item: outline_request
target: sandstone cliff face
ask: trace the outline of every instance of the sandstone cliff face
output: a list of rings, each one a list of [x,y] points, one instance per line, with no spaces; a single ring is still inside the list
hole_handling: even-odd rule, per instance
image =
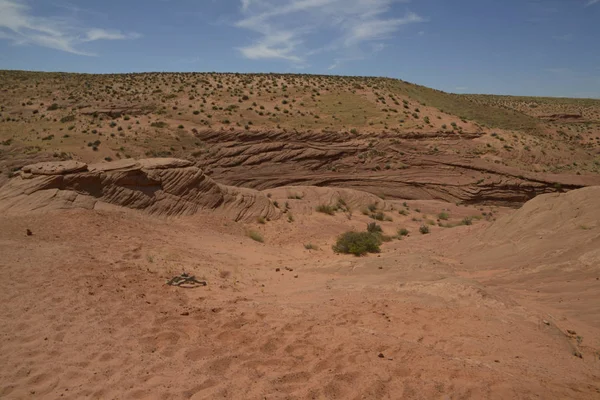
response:
[[[19,175],[0,188],[0,213],[18,213],[34,211],[45,211],[68,208],[84,208],[91,209],[104,207],[110,205],[139,210],[155,215],[175,216],[193,214],[201,210],[213,210],[218,211],[235,220],[248,220],[259,217],[278,219],[282,214],[265,195],[255,190],[234,188],[218,184],[191,163],[183,159],[159,159],[125,160],[94,165],[89,165],[75,161],[50,162],[40,163],[24,167]]]

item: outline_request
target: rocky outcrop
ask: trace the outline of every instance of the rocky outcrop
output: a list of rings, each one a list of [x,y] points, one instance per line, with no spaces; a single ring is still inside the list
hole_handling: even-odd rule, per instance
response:
[[[207,170],[212,178],[225,184],[262,190],[294,185],[346,188],[368,192],[390,199],[416,199],[518,207],[540,194],[571,190],[600,184],[600,176],[593,174],[555,174],[527,171],[519,167],[504,165],[500,159],[486,158],[477,153],[479,134],[450,132],[384,133],[366,138],[351,133],[335,132],[322,133],[282,131],[223,131],[205,130],[194,133],[206,147],[196,158],[196,164]],[[460,155],[454,149],[461,149]]]
[[[175,216],[193,214],[201,210],[215,210],[237,221],[254,219],[260,217],[278,219],[282,214],[265,195],[252,189],[241,189],[220,185],[204,174],[202,170],[186,160],[157,158],[155,159],[127,160],[91,165],[75,161],[44,162],[23,167],[20,173],[0,188],[0,213],[17,213],[72,208],[101,208],[110,205],[139,210],[155,215]]]

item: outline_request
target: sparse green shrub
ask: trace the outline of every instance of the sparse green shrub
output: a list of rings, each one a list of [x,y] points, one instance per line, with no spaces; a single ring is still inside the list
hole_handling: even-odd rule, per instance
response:
[[[335,211],[337,211],[337,208],[333,206],[322,204],[316,207],[316,211],[319,212],[330,215],[335,215]]]
[[[380,234],[383,232],[383,231],[380,225],[379,226],[376,222],[372,222],[367,225],[367,231],[371,233]]]
[[[422,234],[426,234],[430,233],[430,231],[429,226],[425,225],[421,225],[419,229],[419,232]]]
[[[443,220],[448,220],[449,218],[449,214],[445,212],[442,212],[438,214],[438,219]]]
[[[264,242],[264,239],[261,234],[255,231],[248,231],[247,234],[252,240],[262,243]]]
[[[472,225],[472,218],[470,217],[466,217],[462,219],[461,223],[464,225]]]
[[[336,244],[333,246],[333,250],[337,253],[350,254],[357,256],[361,256],[370,253],[376,253],[380,252],[381,239],[378,235],[367,232],[356,232],[350,231],[344,233],[338,237]]]
[[[369,216],[374,219],[379,221],[383,221],[386,219],[386,215],[383,212],[379,211],[381,212],[374,213]]]
[[[400,228],[398,231],[398,236],[407,236],[409,233],[409,231],[405,228]]]

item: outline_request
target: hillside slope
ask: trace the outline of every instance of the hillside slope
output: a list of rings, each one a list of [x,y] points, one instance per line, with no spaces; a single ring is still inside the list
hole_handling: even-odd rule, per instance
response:
[[[514,98],[449,94],[398,80],[383,78],[316,76],[309,75],[169,73],[100,75],[0,71],[0,184],[18,168],[37,161],[74,159],[88,164],[125,158],[176,157],[196,162],[211,174],[213,164],[219,180],[264,189],[273,179],[249,180],[239,175],[240,168],[261,177],[271,170],[285,169],[290,162],[301,162],[305,173],[320,178],[312,182],[300,179],[297,183],[335,182],[340,180],[330,174],[357,174],[356,187],[371,190],[370,178],[371,172],[413,170],[434,161],[476,165],[480,175],[458,167],[457,175],[470,175],[470,192],[477,189],[472,185],[482,179],[502,180],[506,166],[520,179],[532,173],[546,174],[540,181],[550,182],[542,192],[550,190],[555,184],[581,186],[572,176],[581,175],[585,185],[596,184],[600,168],[599,101],[589,100]],[[473,196],[434,196],[454,201]],[[397,197],[402,194],[387,190],[378,194]],[[560,117],[575,112],[583,113],[581,118]],[[452,183],[444,181],[442,191],[451,191]],[[426,179],[414,183],[411,190],[428,183]],[[294,184],[294,177],[282,179],[284,184]],[[522,201],[532,196],[516,196]]]

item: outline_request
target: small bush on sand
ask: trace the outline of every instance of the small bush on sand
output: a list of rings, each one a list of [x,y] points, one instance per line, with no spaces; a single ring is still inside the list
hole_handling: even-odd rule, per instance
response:
[[[253,240],[258,242],[263,243],[264,241],[264,239],[261,234],[255,231],[248,231],[247,235]]]
[[[466,217],[460,222],[464,225],[472,225],[472,218],[470,217]]]
[[[442,212],[438,214],[438,219],[443,220],[448,220],[449,218],[449,214],[445,212]]]
[[[420,233],[423,234],[428,234],[430,231],[429,227],[426,225],[421,225],[419,229]]]
[[[357,232],[349,231],[351,232],[346,232],[338,237],[336,244],[333,246],[333,250],[337,253],[350,254],[357,256],[361,256],[370,253],[377,253],[380,251],[381,239],[378,234],[374,234],[369,232]]]
[[[398,230],[398,236],[406,236],[410,233],[409,232],[406,228],[402,228]]]
[[[316,207],[316,211],[330,215],[335,215],[335,212],[337,209],[338,208],[328,205],[323,204]]]
[[[150,124],[151,127],[162,128],[164,128],[168,126],[168,124],[164,122],[160,121],[156,122],[154,122]]]
[[[381,234],[383,231],[381,227],[381,226],[374,222],[372,222],[367,225],[367,231],[370,233]]]
[[[308,243],[304,245],[305,249],[310,250],[317,250],[319,249],[318,246],[315,245],[311,243]]]
[[[386,216],[383,212],[379,211],[381,212],[374,213],[370,215],[370,217],[376,220],[380,221],[384,221]]]

